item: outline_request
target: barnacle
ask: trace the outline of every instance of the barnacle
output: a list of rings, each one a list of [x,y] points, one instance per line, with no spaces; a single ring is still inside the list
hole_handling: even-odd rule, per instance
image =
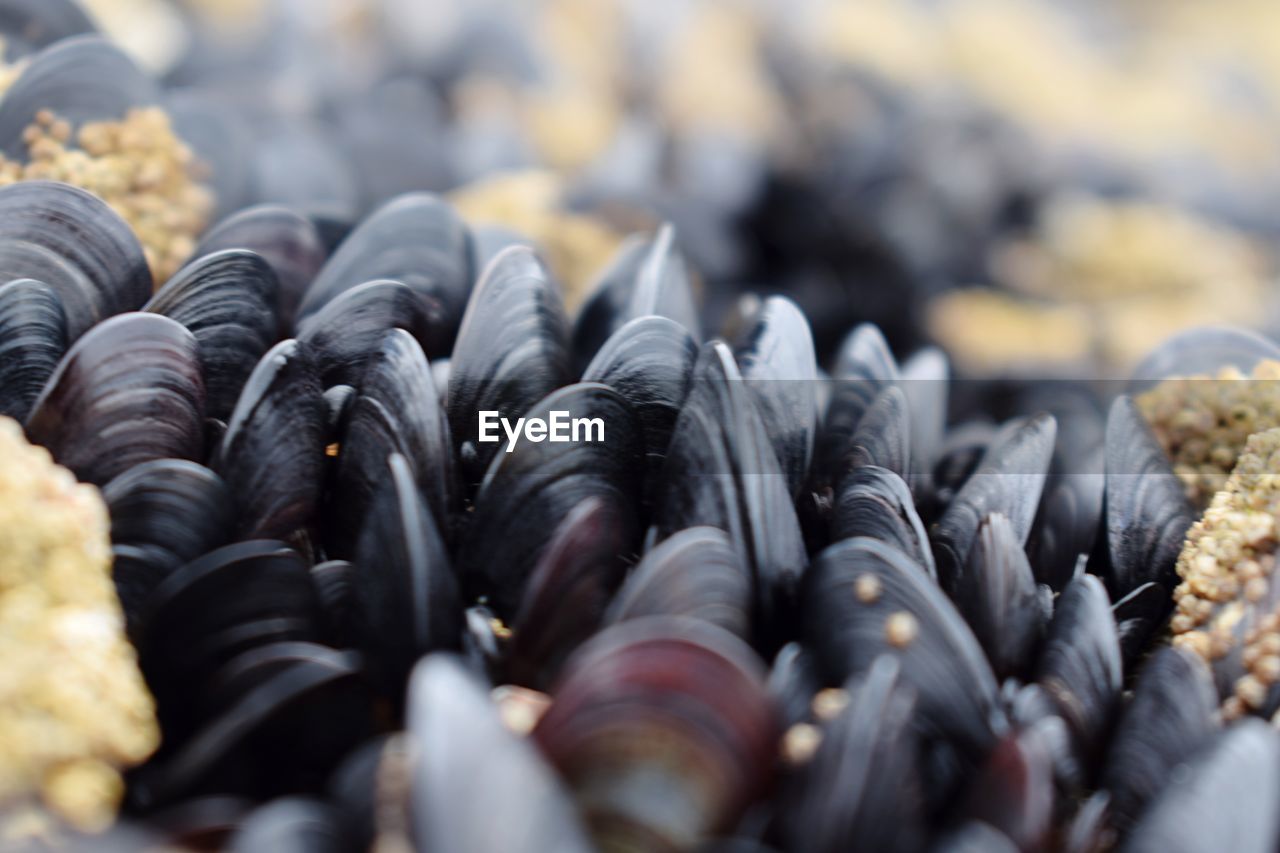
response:
[[[822,731],[820,727],[811,723],[802,722],[792,725],[784,734],[780,748],[781,757],[786,764],[794,767],[806,764],[813,756],[822,742]]]
[[[930,331],[966,369],[984,374],[1016,363],[1027,370],[1048,364],[1080,364],[1091,354],[1091,330],[1087,314],[1076,306],[1036,302],[990,289],[962,289],[939,295],[928,305],[928,323]]]
[[[1264,302],[1266,265],[1260,248],[1241,234],[1186,213],[1149,202],[1124,202],[1069,195],[1047,204],[1034,234],[1002,241],[992,252],[992,275],[1005,290],[956,290],[939,295],[928,306],[929,329],[967,368],[986,373],[1020,364],[1025,371],[1044,365],[1071,366],[1095,359],[1105,364],[1128,366],[1176,331],[1205,323],[1248,323]]]
[[[1014,290],[1087,311],[1097,351],[1107,363],[1130,365],[1168,336],[1188,326],[1207,323],[1247,323],[1263,302],[1266,270],[1263,253],[1252,240],[1226,226],[1168,206],[1146,201],[1115,201],[1081,195],[1066,195],[1047,204],[1033,238],[1008,240],[995,251],[994,260],[996,278]]]
[[[1047,204],[1037,229],[1038,238],[1033,244],[1009,243],[1002,265],[1012,286],[1031,292],[1062,297],[1077,295],[1090,299],[1107,299],[1144,294],[1183,295],[1230,287],[1235,295],[1256,295],[1261,288],[1262,256],[1257,246],[1234,230],[1179,209],[1147,201],[1119,201],[1069,193]]]
[[[124,787],[118,771],[143,760],[157,747],[158,735],[152,702],[123,631],[123,619],[110,576],[111,559],[107,512],[93,487],[77,483],[68,471],[53,464],[46,450],[27,444],[17,423],[0,417],[0,545],[0,657],[6,662],[0,681],[0,804],[20,805],[38,796],[50,810],[81,829],[98,829],[111,821]]]
[[[869,604],[874,603],[879,599],[882,591],[882,586],[878,577],[870,572],[859,577],[855,582],[855,594],[860,602]]]
[[[816,719],[823,722],[828,722],[838,716],[848,704],[850,700],[849,692],[843,688],[824,688],[815,694],[811,703],[811,712]]]
[[[1188,498],[1196,507],[1204,507],[1218,490],[1222,489],[1249,437],[1280,424],[1280,361],[1262,360],[1247,375],[1235,368],[1222,368],[1215,377],[1201,376],[1167,379],[1137,397],[1136,401],[1183,483]]]
[[[889,644],[896,648],[906,648],[914,641],[919,632],[919,623],[909,612],[899,611],[889,615],[885,622],[885,635]]]
[[[77,130],[51,111],[42,111],[23,135],[30,155],[27,163],[0,158],[0,186],[26,180],[55,180],[77,185],[99,196],[127,221],[139,238],[157,284],[166,281],[189,257],[213,212],[214,201],[211,191],[202,183],[204,167],[174,132],[167,114],[157,107],[132,109],[121,121],[88,122]]]
[[[1233,693],[1224,704],[1224,712],[1231,717],[1262,706],[1269,688],[1280,681],[1280,609],[1277,605],[1273,580],[1280,534],[1280,427],[1251,436],[1225,488],[1216,494],[1201,520],[1192,525],[1176,567],[1181,580],[1174,594],[1178,609],[1171,623],[1177,644],[1193,650],[1211,662],[1220,661],[1239,646],[1244,671],[1233,678]]]

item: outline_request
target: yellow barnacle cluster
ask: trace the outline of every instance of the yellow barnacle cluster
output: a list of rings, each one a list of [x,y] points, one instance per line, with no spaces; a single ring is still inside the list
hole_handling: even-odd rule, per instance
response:
[[[77,130],[50,111],[42,111],[23,135],[30,155],[25,163],[0,157],[0,186],[24,180],[56,180],[79,186],[102,198],[131,226],[143,247],[156,284],[163,283],[188,259],[214,210],[214,195],[202,182],[204,169],[187,145],[173,132],[168,115],[158,107],[131,109],[123,120],[86,123]]]
[[[1188,497],[1197,508],[1203,508],[1225,484],[1250,436],[1280,425],[1280,361],[1262,360],[1248,375],[1233,367],[1224,368],[1215,375],[1167,379],[1136,398],[1136,402],[1172,463]]]
[[[0,654],[5,663],[0,673],[0,808],[6,815],[49,811],[83,831],[102,829],[112,821],[124,788],[119,771],[142,761],[157,747],[159,736],[152,702],[123,629],[123,617],[112,582],[108,514],[97,492],[54,463],[45,449],[28,444],[15,421],[0,417]],[[6,821],[0,829],[7,837],[14,829]]]
[[[1188,326],[1207,323],[1250,324],[1265,299],[1268,261],[1261,247],[1246,236],[1185,211],[1142,201],[1105,199],[1074,195],[1061,197],[1048,204],[1032,240],[1010,240],[998,249],[994,261],[997,278],[1012,290],[1086,310],[1096,350],[1106,364],[1130,365],[1169,335]]]
[[[967,369],[981,373],[1008,370],[1011,363],[1032,372],[1053,366],[1074,367],[1091,361],[1126,368],[1174,332],[1209,323],[1249,325],[1265,302],[1268,263],[1259,245],[1249,238],[1187,212],[1140,201],[1120,201],[1082,196],[1064,196],[1050,201],[1033,233],[1003,241],[992,252],[992,270],[1000,289],[962,289],[944,293],[929,303],[929,330]]]
[[[1030,245],[1011,244],[1005,272],[1015,285],[1046,294],[1077,294],[1098,300],[1145,294],[1191,295],[1245,288],[1250,299],[1264,286],[1265,260],[1261,248],[1236,232],[1184,210],[1140,200],[1114,200],[1082,195],[1063,195],[1047,204],[1037,230],[1039,240]]]
[[[1236,717],[1262,707],[1270,687],[1280,681],[1280,604],[1272,588],[1280,537],[1280,427],[1251,436],[1225,488],[1217,493],[1202,518],[1191,527],[1176,566],[1180,581],[1175,591],[1176,612],[1171,624],[1175,644],[1192,650],[1213,664],[1239,648],[1243,668],[1223,706],[1225,716]]]
[[[1054,366],[1084,364],[1094,351],[1093,330],[1087,312],[1077,305],[1027,299],[1007,292],[983,288],[955,289],[936,297],[927,305],[927,321],[930,334],[946,348],[965,371],[981,374],[1007,371],[1012,364],[1028,373]]]

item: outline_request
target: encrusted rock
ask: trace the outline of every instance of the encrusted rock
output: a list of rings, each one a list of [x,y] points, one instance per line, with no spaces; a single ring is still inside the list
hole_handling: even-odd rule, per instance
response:
[[[47,451],[27,443],[15,421],[0,417],[0,604],[0,657],[6,662],[0,673],[0,809],[24,809],[37,802],[81,830],[98,830],[111,823],[124,788],[119,770],[141,762],[157,747],[159,736],[152,702],[123,629],[123,618],[112,582],[108,514],[95,488],[77,483],[69,471],[54,464]]]

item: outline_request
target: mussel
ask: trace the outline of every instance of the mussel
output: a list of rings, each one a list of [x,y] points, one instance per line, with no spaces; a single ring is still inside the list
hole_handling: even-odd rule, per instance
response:
[[[470,3],[386,0],[352,18],[342,4],[176,3],[159,80],[69,0],[0,0],[0,495],[0,839],[112,829],[84,845],[303,850],[702,851],[1275,850],[1280,790],[1280,531],[1280,348],[1263,334],[1222,327],[1180,333],[1143,360],[1127,385],[1038,375],[1040,350],[1067,345],[1071,365],[1116,360],[1118,313],[1159,327],[1155,279],[1212,276],[1232,304],[1258,238],[1277,226],[1222,188],[1221,138],[1175,180],[1128,150],[1118,165],[1074,110],[1026,109],[1021,87],[950,73],[978,53],[1008,59],[1004,83],[1038,82],[1061,55],[1030,39],[1006,53],[989,18],[1037,24],[1039,12],[810,3],[801,27],[768,4],[693,4],[672,16],[637,3],[553,3],[507,16]],[[1170,188],[1223,228],[1183,228],[1206,243],[1170,253],[1152,233],[1151,187]],[[1197,18],[1176,33],[1198,53],[1234,53],[1224,29]],[[1140,102],[1150,91],[1133,68],[1091,63],[1092,78]],[[1067,118],[1071,140],[1030,157],[1010,139]],[[1161,121],[1211,115],[1184,85],[1158,103]],[[1107,45],[1166,56],[1112,20]],[[940,304],[987,312],[993,323],[949,322]],[[937,98],[935,71],[970,94]],[[1258,128],[1234,117],[1223,125],[1247,141]],[[210,22],[228,4],[256,20]],[[986,348],[1023,355],[993,365]]]

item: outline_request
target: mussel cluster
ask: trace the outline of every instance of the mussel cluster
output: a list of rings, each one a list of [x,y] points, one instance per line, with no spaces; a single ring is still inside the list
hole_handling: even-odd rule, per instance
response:
[[[959,381],[946,352],[847,316],[906,316],[917,309],[886,280],[864,284],[878,302],[822,313],[823,297],[738,295],[698,269],[708,235],[667,220],[614,240],[618,226],[545,200],[523,229],[485,224],[473,213],[552,186],[536,174],[457,195],[399,192],[371,207],[229,202],[227,167],[197,109],[159,88],[67,2],[2,0],[0,24],[24,49],[0,75],[0,707],[0,844],[136,849],[520,851],[1276,851],[1280,841],[1280,395],[1280,345],[1243,328],[1196,328],[1165,341],[1124,381]],[[515,423],[569,415],[604,425],[594,440],[487,439],[481,412]],[[294,137],[258,149],[255,181],[323,174],[290,167],[317,153]],[[774,229],[797,197],[776,186],[762,196]]]
[[[1097,399],[1075,389],[1003,424],[949,423],[946,357],[928,349],[899,365],[874,325],[851,329],[828,380],[818,368],[806,317],[785,297],[766,298],[730,343],[702,329],[693,278],[670,229],[629,242],[571,323],[553,277],[528,245],[485,246],[448,205],[430,194],[403,195],[373,214],[330,250],[309,220],[278,207],[249,208],[226,221],[153,296],[145,257],[129,229],[101,200],[63,183],[23,182],[0,190],[4,210],[3,411],[80,480],[98,486],[111,518],[112,577],[163,734],[157,753],[126,776],[125,826],[188,843],[234,831],[239,849],[360,849],[398,842],[429,850],[505,850],[906,849],[1176,849],[1274,848],[1280,739],[1260,721],[1280,705],[1276,614],[1270,593],[1276,541],[1275,433],[1264,380],[1173,378],[1114,400],[1104,423]],[[1263,372],[1277,348],[1245,333],[1216,331],[1177,338],[1149,363],[1166,376],[1226,365]],[[1235,469],[1179,553],[1197,511],[1143,410],[1157,423],[1173,420]],[[477,411],[536,418],[560,409],[605,422],[604,442],[491,444],[478,440]],[[1248,410],[1260,427],[1242,448],[1215,434]],[[1205,382],[1219,387],[1226,415],[1204,404]]]

